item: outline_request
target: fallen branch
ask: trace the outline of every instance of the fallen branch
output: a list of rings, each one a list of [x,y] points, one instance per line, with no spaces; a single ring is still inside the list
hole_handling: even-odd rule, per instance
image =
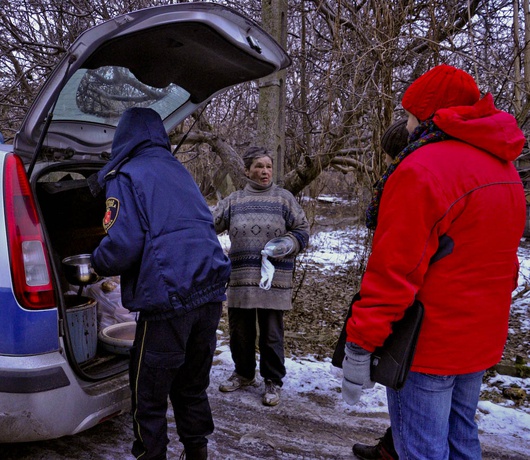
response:
[[[525,283],[523,289],[517,293],[512,297],[512,301],[514,301],[525,296],[528,291],[529,293],[530,289],[530,285],[527,283]]]

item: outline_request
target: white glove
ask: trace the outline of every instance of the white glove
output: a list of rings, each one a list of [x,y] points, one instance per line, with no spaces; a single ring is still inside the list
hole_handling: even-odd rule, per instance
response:
[[[362,389],[374,388],[375,382],[370,379],[370,369],[371,353],[351,342],[347,342],[345,348],[345,357],[343,361],[343,370],[342,393],[343,399],[347,404],[352,405],[356,404],[361,397]]]
[[[261,272],[261,278],[259,287],[265,290],[269,290],[271,286],[273,277],[274,276],[275,268],[271,262],[268,259],[267,253],[264,251],[262,251]]]

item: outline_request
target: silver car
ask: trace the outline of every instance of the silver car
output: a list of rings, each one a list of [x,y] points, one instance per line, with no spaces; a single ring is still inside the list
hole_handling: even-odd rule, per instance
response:
[[[212,98],[233,85],[263,77],[288,66],[291,62],[282,48],[255,23],[232,9],[215,4],[198,2],[156,7],[125,14],[87,30],[73,44],[41,90],[11,145],[0,145],[0,369],[0,443],[42,440],[75,434],[129,409],[128,354],[99,344],[98,306],[85,291],[95,280],[81,271],[72,282],[68,257],[91,253],[103,236],[104,193],[96,199],[89,191],[86,179],[99,170],[108,159],[115,129],[122,112],[132,106],[152,107],[161,115],[168,132]],[[74,271],[82,269],[74,264]]]

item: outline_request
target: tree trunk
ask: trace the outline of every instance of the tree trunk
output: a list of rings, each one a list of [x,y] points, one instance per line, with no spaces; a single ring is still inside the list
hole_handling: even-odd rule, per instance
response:
[[[257,138],[260,145],[268,149],[273,156],[274,161],[273,176],[277,183],[283,183],[285,150],[285,69],[270,76],[260,80],[259,85],[258,130]],[[286,24],[287,0],[264,0],[262,4],[262,21],[264,29],[272,35],[281,46],[286,47]]]

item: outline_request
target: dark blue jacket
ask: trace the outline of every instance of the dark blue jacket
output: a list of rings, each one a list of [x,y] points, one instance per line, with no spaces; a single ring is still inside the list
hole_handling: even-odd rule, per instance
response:
[[[140,311],[145,318],[160,319],[183,313],[208,302],[222,300],[230,274],[230,262],[223,252],[215,232],[211,212],[191,175],[171,153],[168,137],[159,114],[151,109],[132,108],[124,112],[116,130],[112,148],[111,161],[100,173],[106,187],[107,208],[103,223],[107,233],[92,255],[92,264],[97,273],[104,276],[121,275],[122,304],[131,311]]]

